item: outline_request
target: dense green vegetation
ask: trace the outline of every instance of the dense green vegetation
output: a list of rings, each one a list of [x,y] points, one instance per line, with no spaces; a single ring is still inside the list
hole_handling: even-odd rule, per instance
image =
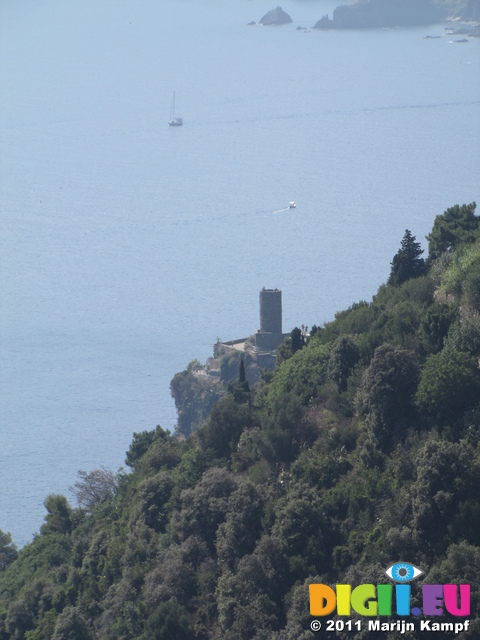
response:
[[[73,508],[62,495],[49,495],[45,501],[47,513],[39,535],[18,554],[9,536],[0,531],[0,639],[205,640],[299,640],[311,638],[308,583],[385,583],[385,568],[401,559],[423,569],[426,583],[471,583],[471,629],[456,638],[480,638],[480,491],[480,220],[473,204],[453,207],[437,217],[429,237],[428,259],[423,260],[419,244],[408,229],[392,262],[390,279],[370,302],[360,302],[337,314],[335,320],[315,329],[309,340],[283,349],[282,362],[253,389],[247,384],[243,364],[236,383],[217,401],[201,428],[185,440],[160,429],[135,434],[125,460],[131,471],[114,476],[105,469],[80,474],[76,489],[81,508]],[[375,638],[419,638],[415,633],[379,632]],[[365,631],[336,634],[336,638],[361,638],[369,634]],[[413,602],[418,602],[418,584],[412,583]],[[454,633],[440,632],[435,638],[451,638]]]

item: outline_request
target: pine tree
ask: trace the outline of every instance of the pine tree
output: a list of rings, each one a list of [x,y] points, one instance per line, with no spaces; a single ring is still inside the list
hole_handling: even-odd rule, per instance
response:
[[[419,242],[416,242],[416,237],[411,234],[410,230],[407,229],[401,243],[401,247],[391,262],[391,272],[388,281],[388,285],[400,285],[409,279],[418,277],[424,274],[426,270],[424,259],[420,257],[423,252]]]

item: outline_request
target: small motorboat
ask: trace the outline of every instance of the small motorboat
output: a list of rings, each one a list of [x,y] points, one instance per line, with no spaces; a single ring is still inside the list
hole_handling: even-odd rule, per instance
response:
[[[288,205],[290,209],[293,209],[297,207],[296,203],[293,201],[289,202],[289,205]]]

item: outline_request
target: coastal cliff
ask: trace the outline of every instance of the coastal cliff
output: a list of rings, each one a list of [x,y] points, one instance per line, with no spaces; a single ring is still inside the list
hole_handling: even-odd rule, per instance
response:
[[[439,4],[431,0],[360,0],[352,5],[341,5],[334,10],[332,20],[326,14],[314,25],[314,29],[348,29],[371,28],[385,28],[415,26],[431,24],[443,21],[452,11],[453,7],[452,3],[445,3]]]
[[[463,22],[473,22],[480,23],[480,0],[464,0],[456,5],[454,14],[452,16],[454,20],[459,20]]]

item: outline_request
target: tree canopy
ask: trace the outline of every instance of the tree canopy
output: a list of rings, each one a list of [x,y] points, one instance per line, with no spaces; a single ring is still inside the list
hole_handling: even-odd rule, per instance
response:
[[[479,237],[478,232],[480,216],[475,216],[476,202],[469,203],[471,204],[456,205],[447,209],[442,215],[438,215],[435,219],[431,233],[426,237],[429,243],[429,259],[433,260],[438,258],[442,253],[451,251],[461,244],[474,242]]]

